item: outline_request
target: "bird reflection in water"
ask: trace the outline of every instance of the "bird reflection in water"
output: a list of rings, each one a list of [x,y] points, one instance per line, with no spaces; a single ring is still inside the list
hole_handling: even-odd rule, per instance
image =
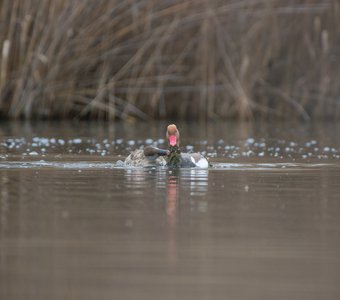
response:
[[[175,169],[168,172],[166,190],[166,212],[167,218],[168,240],[168,253],[170,261],[177,262],[177,244],[178,238],[177,236],[179,227],[177,228],[178,211],[181,206],[180,203],[180,199],[189,199],[190,203],[190,208],[199,212],[206,212],[207,203],[205,197],[208,187],[208,170],[196,169],[187,169],[185,170]]]
[[[167,179],[166,196],[166,210],[167,218],[168,238],[168,251],[169,259],[174,262],[177,261],[177,249],[176,228],[177,208],[179,196],[178,189],[178,179],[179,179],[177,170],[171,171],[170,175]]]
[[[178,261],[178,246],[180,235],[180,225],[186,224],[186,220],[182,220],[181,224],[179,224],[179,210],[182,209],[182,215],[205,213],[208,207],[208,203],[206,197],[208,190],[208,178],[209,170],[205,169],[192,168],[182,169],[163,169],[129,168],[125,170],[125,187],[127,191],[132,197],[136,197],[140,200],[149,202],[152,199],[157,202],[162,201],[163,209],[165,210],[166,234],[168,259],[174,263]],[[147,188],[148,193],[144,193]]]

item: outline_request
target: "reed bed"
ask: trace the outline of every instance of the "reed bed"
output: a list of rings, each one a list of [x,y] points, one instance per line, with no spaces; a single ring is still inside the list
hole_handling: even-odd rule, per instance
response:
[[[95,1],[91,0],[0,0],[0,113],[3,118],[64,118],[125,119],[182,118],[201,119],[236,118],[241,119],[258,118],[300,118],[307,120],[314,118],[340,118],[340,6],[338,0],[302,0],[298,1],[276,0],[104,0]]]

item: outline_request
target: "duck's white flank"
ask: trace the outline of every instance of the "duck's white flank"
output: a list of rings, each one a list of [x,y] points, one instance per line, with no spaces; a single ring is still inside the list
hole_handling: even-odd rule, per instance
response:
[[[202,168],[207,168],[209,167],[209,163],[208,162],[206,158],[205,160],[204,156],[201,160],[200,158],[197,162],[193,162],[195,163],[197,167]]]

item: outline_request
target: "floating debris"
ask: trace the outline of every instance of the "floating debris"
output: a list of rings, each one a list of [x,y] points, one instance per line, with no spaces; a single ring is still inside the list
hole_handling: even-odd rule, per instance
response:
[[[254,138],[248,138],[245,143],[246,145],[250,145],[254,144],[255,141]]]
[[[68,143],[71,144],[81,144],[82,143],[82,139],[78,138],[74,138],[76,139],[69,140]]]
[[[31,151],[28,155],[32,156],[36,156],[40,154],[39,153],[35,151]]]
[[[291,140],[287,141],[280,139],[269,139],[249,137],[233,143],[220,139],[213,142],[206,140],[200,140],[189,143],[180,150],[187,152],[199,152],[209,158],[238,159],[242,158],[247,159],[257,158],[263,160],[267,158],[282,160],[286,159],[291,160],[328,160],[333,159],[338,160],[340,157],[340,148],[331,144],[325,144],[314,139],[299,142]],[[30,139],[22,137],[0,139],[0,150],[2,155],[1,159],[4,159],[4,154],[9,155],[35,156],[66,154],[88,154],[92,156],[98,155],[102,157],[113,155],[119,155],[126,156],[133,150],[141,148],[145,145],[156,145],[160,144],[166,147],[164,139],[131,139],[125,140],[121,138],[117,138],[113,140],[107,138],[98,140],[95,138],[83,138],[75,137],[67,139],[59,137],[43,137],[35,136]]]

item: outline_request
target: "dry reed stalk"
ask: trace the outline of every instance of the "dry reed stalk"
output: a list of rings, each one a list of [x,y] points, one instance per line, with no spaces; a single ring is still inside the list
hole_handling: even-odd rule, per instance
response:
[[[340,84],[334,79],[340,76],[340,66],[337,62],[340,45],[340,6],[337,0],[296,0],[287,2],[283,0],[168,0],[164,1],[148,0],[131,0],[127,1],[111,0],[94,1],[38,0],[2,0],[0,4],[0,51],[0,116],[15,118],[32,118],[73,117],[103,119],[116,119],[174,117],[203,119],[220,118],[233,118],[246,119],[262,116],[296,117],[306,120],[313,118],[340,117]]]

